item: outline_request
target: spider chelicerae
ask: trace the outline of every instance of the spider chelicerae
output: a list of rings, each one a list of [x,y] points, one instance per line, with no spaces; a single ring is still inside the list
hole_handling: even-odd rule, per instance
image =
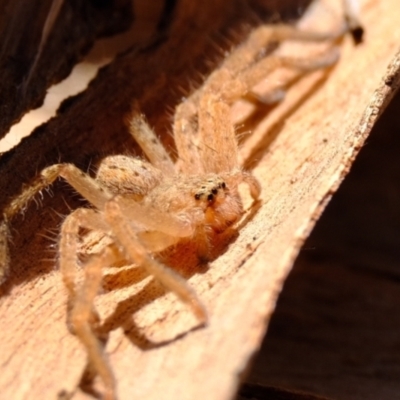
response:
[[[233,102],[250,91],[266,74],[281,66],[307,71],[328,67],[336,62],[338,55],[335,47],[311,60],[273,55],[259,58],[268,43],[289,40],[312,41],[335,41],[350,29],[360,29],[350,17],[349,22],[341,24],[337,31],[325,33],[306,32],[289,25],[263,25],[254,30],[243,44],[232,52],[206,80],[202,86],[176,108],[173,129],[178,161],[174,162],[136,105],[128,124],[130,132],[146,156],[147,160],[121,155],[108,156],[101,161],[95,179],[71,164],[57,164],[45,168],[35,180],[13,199],[3,212],[3,221],[0,226],[0,278],[5,277],[9,265],[7,243],[8,221],[18,214],[35,195],[61,177],[91,204],[93,208],[79,208],[66,217],[62,225],[58,247],[60,269],[68,294],[68,319],[71,329],[86,349],[89,361],[104,383],[104,399],[116,399],[116,385],[112,371],[96,332],[96,327],[100,319],[94,307],[94,300],[101,286],[103,268],[115,264],[135,264],[143,268],[187,304],[202,325],[207,324],[207,312],[201,301],[183,278],[153,256],[185,239],[195,242],[199,259],[206,260],[209,256],[212,238],[237,224],[244,212],[239,185],[246,184],[254,201],[260,197],[261,185],[251,172],[243,170],[238,160],[238,148],[234,127],[231,121],[231,106]],[[82,231],[97,233],[106,240],[100,250],[83,261],[79,257]],[[84,280],[77,282],[76,270],[79,263],[84,263]]]

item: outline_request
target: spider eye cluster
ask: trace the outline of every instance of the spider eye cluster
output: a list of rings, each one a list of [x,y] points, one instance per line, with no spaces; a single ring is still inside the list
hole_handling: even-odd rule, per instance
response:
[[[194,196],[195,200],[199,200],[206,197],[206,198],[208,202],[212,202],[213,201],[215,196],[219,193],[219,190],[225,190],[226,188],[226,183],[222,181],[223,182],[218,182],[218,184],[211,186],[213,187],[208,187],[205,185],[201,186],[201,190],[197,192]],[[209,184],[213,183],[213,181],[209,180],[211,181],[208,181]]]

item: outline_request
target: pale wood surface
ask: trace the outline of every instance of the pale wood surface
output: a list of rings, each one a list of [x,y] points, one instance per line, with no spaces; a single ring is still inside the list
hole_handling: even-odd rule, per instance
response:
[[[362,15],[368,29],[365,43],[356,49],[349,39],[343,43],[341,61],[327,74],[319,72],[303,80],[293,88],[283,103],[265,118],[260,118],[251,137],[243,142],[242,157],[262,183],[263,191],[260,207],[248,217],[240,232],[209,266],[207,270],[200,270],[189,256],[181,260],[179,252],[175,261],[188,267],[178,266],[207,306],[210,314],[210,327],[196,331],[194,317],[170,294],[165,295],[156,283],[145,280],[133,286],[128,284],[140,278],[138,271],[111,272],[105,276],[105,292],[98,300],[98,307],[104,319],[104,330],[109,333],[107,351],[117,378],[120,399],[228,399],[233,397],[251,356],[257,351],[284,281],[304,239],[348,169],[350,164],[383,108],[399,85],[398,64],[393,64],[391,79],[383,79],[400,43],[395,0],[380,3],[368,0],[362,2]],[[0,160],[2,203],[41,168],[60,159],[85,164],[97,153],[120,150],[130,145],[121,121],[133,98],[142,98],[145,111],[161,134],[167,119],[164,114],[156,117],[156,111],[177,100],[171,95],[155,100],[166,80],[175,84],[193,60],[198,60],[207,48],[196,35],[202,21],[211,19],[216,25],[208,27],[211,31],[222,24],[229,12],[239,21],[237,12],[216,0],[210,9],[185,8],[185,14],[178,20],[186,29],[186,36],[178,39],[172,35],[183,28],[177,25],[168,39],[153,50],[152,57],[145,51],[134,57],[128,53],[102,72],[86,93],[65,105],[61,114]],[[42,203],[46,210],[38,212],[34,203],[22,218],[13,225],[12,275],[3,290],[0,307],[2,339],[0,391],[4,398],[22,399],[53,398],[62,390],[71,391],[79,380],[85,365],[85,354],[73,336],[68,333],[65,323],[65,295],[54,260],[46,263],[42,259],[55,256],[49,252],[49,241],[41,236],[61,222],[56,212],[67,213],[63,196],[71,206],[80,202],[70,197],[64,185],[55,185],[53,198],[45,197]],[[159,77],[160,59],[166,75]],[[186,49],[191,49],[191,58],[185,59]],[[74,398],[88,398],[79,391]],[[195,15],[198,26],[189,23]],[[134,83],[127,84],[128,73]]]

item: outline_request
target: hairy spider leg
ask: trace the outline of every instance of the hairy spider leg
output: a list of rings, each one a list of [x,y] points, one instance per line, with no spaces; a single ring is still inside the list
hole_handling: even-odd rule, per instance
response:
[[[227,113],[227,105],[231,104],[236,100],[250,92],[251,88],[263,78],[274,70],[280,67],[286,67],[295,69],[305,72],[329,67],[336,63],[339,53],[335,47],[310,60],[293,57],[287,57],[272,55],[256,60],[269,43],[274,43],[290,40],[308,42],[316,42],[335,41],[344,35],[347,31],[347,24],[343,22],[335,31],[325,32],[315,32],[305,31],[293,26],[282,24],[269,26],[263,25],[253,31],[246,42],[229,55],[218,69],[210,75],[201,89],[185,100],[177,107],[174,119],[174,133],[175,141],[182,164],[183,171],[187,173],[196,173],[200,170],[214,172],[227,170],[237,157],[237,145],[233,145],[233,139],[231,123]],[[208,145],[202,143],[202,132],[210,128],[208,137],[212,135],[218,136],[223,123],[213,122],[215,115],[226,116],[221,138],[216,138],[213,142],[221,147],[210,144],[209,151],[203,148]],[[221,153],[221,149],[232,157],[231,161],[223,160],[213,160],[212,154],[206,159],[202,158],[203,153],[209,152],[214,154]],[[220,101],[226,105],[219,105]],[[280,86],[285,87],[285,82]],[[210,98],[211,93],[215,96]],[[209,116],[205,117],[208,112]]]
[[[106,247],[98,254],[91,256],[84,266],[84,278],[80,287],[76,288],[76,273],[78,266],[77,256],[78,252],[79,230],[83,228],[94,230],[101,230],[107,232],[110,228],[100,220],[98,214],[95,210],[81,208],[76,210],[65,219],[61,228],[59,251],[59,263],[63,281],[68,292],[67,320],[71,331],[76,335],[86,349],[88,357],[88,364],[94,368],[102,380],[105,386],[104,399],[113,400],[116,386],[114,376],[102,344],[96,335],[94,330],[99,321],[98,314],[94,307],[94,300],[99,291],[102,279],[103,267],[111,265],[120,258],[117,252],[113,251],[110,247]]]
[[[8,222],[16,215],[24,209],[32,198],[50,185],[60,176],[64,178],[72,187],[99,209],[103,208],[106,201],[107,201],[113,196],[98,183],[74,165],[70,164],[56,164],[44,169],[35,181],[30,185],[25,187],[19,195],[13,199],[3,212],[3,220],[0,225],[0,251],[2,255],[0,262],[0,283],[5,280],[9,271],[9,259],[8,240],[9,236],[8,227]]]
[[[130,133],[134,138],[148,158],[151,164],[168,176],[175,174],[175,169],[174,164],[164,147],[155,133],[150,127],[142,114],[135,112],[128,121]]]
[[[105,209],[105,218],[112,229],[113,234],[117,240],[123,247],[127,257],[132,261],[143,267],[161,283],[178,296],[184,303],[189,305],[195,315],[201,324],[206,324],[208,319],[206,310],[196,294],[182,277],[169,268],[158,262],[149,255],[148,250],[144,247],[139,238],[137,233],[130,222],[130,220],[125,213],[131,206],[124,207],[123,202],[120,196],[117,196],[107,203]]]

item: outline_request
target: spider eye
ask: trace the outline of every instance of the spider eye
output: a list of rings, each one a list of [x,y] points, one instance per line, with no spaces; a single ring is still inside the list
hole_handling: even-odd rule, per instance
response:
[[[222,182],[220,186],[224,189],[226,188],[226,186],[225,182]]]
[[[214,199],[214,195],[213,194],[209,194],[207,198],[208,201],[212,201]]]
[[[198,200],[201,198],[201,194],[198,193],[194,195],[194,197],[197,201]]]
[[[218,191],[215,187],[213,190],[212,188],[212,192],[215,196],[218,192]]]

